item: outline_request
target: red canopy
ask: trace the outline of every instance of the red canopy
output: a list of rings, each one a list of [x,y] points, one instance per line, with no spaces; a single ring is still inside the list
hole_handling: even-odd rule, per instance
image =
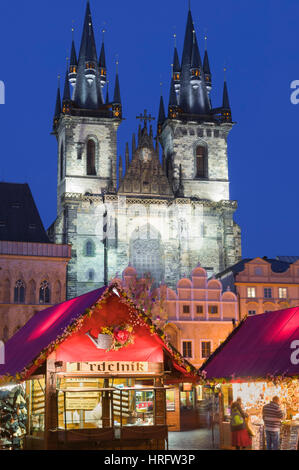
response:
[[[0,378],[6,375],[25,380],[44,362],[51,352],[55,350],[57,361],[73,362],[102,361],[164,362],[164,351],[171,356],[173,365],[183,379],[195,380],[194,370],[190,375],[185,368],[191,365],[184,363],[183,358],[175,358],[170,346],[166,344],[159,335],[157,330],[146,315],[132,304],[125,294],[118,287],[119,297],[111,285],[111,288],[104,287],[63,303],[39,312],[26,323],[5,345],[5,364],[0,366]],[[117,326],[125,323],[134,326],[134,343],[115,351],[108,352],[103,349],[98,349],[86,334],[88,332],[96,339],[102,327]]]
[[[299,307],[289,309],[265,313],[260,315],[249,317],[240,325],[203,365],[200,370],[206,372],[207,379],[220,378],[263,378],[269,375],[278,376],[288,376],[290,377],[299,375],[299,364],[293,364],[290,357],[295,350],[290,347],[295,340],[299,341]],[[299,351],[297,356],[299,359]]]

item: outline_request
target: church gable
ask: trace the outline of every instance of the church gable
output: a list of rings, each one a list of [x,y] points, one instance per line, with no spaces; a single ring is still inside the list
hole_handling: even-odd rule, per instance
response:
[[[150,127],[150,132],[148,135],[147,125],[145,120],[143,129],[139,128],[138,145],[135,151],[133,148],[133,153],[131,163],[127,157],[126,162],[127,166],[125,175],[123,179],[120,176],[119,194],[123,195],[169,197],[173,197],[172,191],[165,173],[159,160],[159,152],[158,145],[155,149],[153,143],[152,127]]]

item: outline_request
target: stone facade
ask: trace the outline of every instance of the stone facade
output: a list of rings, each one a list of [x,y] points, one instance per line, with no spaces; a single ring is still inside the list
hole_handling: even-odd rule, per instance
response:
[[[157,325],[163,327],[172,345],[196,367],[200,367],[207,358],[229,335],[238,321],[239,313],[237,296],[229,290],[222,292],[222,285],[220,281],[214,278],[208,280],[207,271],[198,265],[192,272],[190,277],[181,278],[178,282],[175,289],[170,289],[166,284],[153,291],[158,298],[163,299],[159,305],[159,309],[153,309],[153,319]],[[122,272],[122,277],[113,279],[113,281],[118,283],[125,289],[132,285],[137,277],[137,271],[132,267],[128,267]]]
[[[131,158],[127,155],[125,174],[122,178],[123,167],[119,167],[119,189],[115,190],[116,180],[116,135],[117,123],[104,121],[99,117],[97,126],[73,117],[62,117],[57,139],[60,159],[62,145],[65,158],[65,173],[58,175],[58,218],[48,233],[54,243],[68,243],[72,245],[72,258],[68,266],[68,286],[67,297],[71,298],[98,287],[124,269],[130,263],[135,266],[139,275],[149,271],[158,283],[164,281],[173,289],[184,273],[191,272],[198,262],[211,274],[221,271],[241,259],[241,242],[240,229],[232,218],[238,203],[229,200],[228,188],[226,135],[229,125],[224,123],[223,135],[201,138],[200,143],[207,146],[207,165],[210,172],[206,180],[194,178],[194,149],[198,143],[197,134],[181,138],[176,138],[176,147],[182,158],[176,154],[174,161],[182,161],[181,180],[183,193],[177,196],[176,179],[167,178],[161,165],[159,157],[145,126],[139,133],[138,144]],[[96,142],[96,163],[97,175],[86,176],[86,147],[91,135]],[[167,156],[169,147],[163,136],[169,132],[165,126],[162,135],[162,141]],[[141,184],[145,178],[150,182],[149,186]],[[78,144],[79,134],[81,139],[80,150],[78,154]],[[196,125],[197,133],[204,127]],[[91,252],[87,252],[88,243],[92,247]],[[113,170],[111,179],[109,175],[109,168]],[[104,261],[105,249],[108,255]],[[139,183],[137,188],[134,181]]]
[[[51,244],[12,242],[0,241],[0,339],[6,341],[34,315],[38,312],[52,305],[65,301],[66,283],[66,270],[67,264],[70,258],[70,247],[65,245],[60,246]],[[40,295],[40,289],[43,284],[43,294],[48,286],[49,297],[48,295]]]
[[[176,50],[168,113],[166,118],[162,96],[157,123],[156,147],[153,143],[153,129],[148,134],[147,123],[154,119],[146,113],[138,117],[145,122],[143,128],[139,127],[137,146],[133,137],[131,158],[127,145],[124,165],[121,157],[117,166],[117,131],[122,119],[122,109],[117,68],[113,101],[103,101],[103,88],[106,83],[106,62],[102,53],[99,61],[97,56],[90,9],[87,5],[79,56],[77,60],[73,41],[70,68],[66,76],[62,106],[58,89],[53,128],[58,146],[57,219],[47,232],[54,243],[70,243],[72,247],[72,259],[68,266],[67,298],[74,297],[106,283],[130,263],[135,266],[139,275],[149,271],[158,283],[164,281],[173,289],[184,273],[193,271],[199,261],[209,274],[218,272],[235,263],[241,258],[241,242],[240,229],[233,219],[238,203],[230,200],[227,149],[227,137],[233,125],[225,81],[222,107],[213,108],[209,94],[212,86],[207,54],[201,63],[191,11],[188,14],[183,56],[180,65]],[[71,100],[69,89],[69,81],[74,88]],[[159,142],[162,148],[162,159],[160,160]]]
[[[182,122],[178,120],[167,120],[163,127],[160,138],[165,155],[167,168],[171,168],[173,176],[173,185],[179,187],[179,170],[181,165],[182,169],[184,193],[185,197],[195,197],[217,202],[222,201],[229,200],[229,184],[228,169],[227,146],[227,137],[232,127],[232,123],[226,123],[218,124],[212,123]],[[204,176],[197,177],[196,170],[196,150],[200,145],[206,149],[204,163],[205,167]]]

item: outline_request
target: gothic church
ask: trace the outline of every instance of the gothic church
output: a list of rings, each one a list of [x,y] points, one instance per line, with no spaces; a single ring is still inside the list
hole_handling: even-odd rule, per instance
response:
[[[219,272],[241,260],[241,241],[240,228],[232,219],[238,202],[230,200],[228,170],[227,137],[233,125],[226,81],[224,86],[222,107],[214,108],[211,101],[212,78],[207,51],[202,62],[190,8],[188,13],[182,58],[180,62],[176,46],[174,51],[173,68],[167,113],[161,95],[155,138],[152,125],[153,118],[144,111],[136,138],[133,134],[131,150],[127,144],[124,158],[117,159],[117,132],[123,116],[118,70],[116,75],[113,99],[109,99],[107,87],[107,74],[104,42],[98,57],[96,49],[90,5],[88,0],[81,43],[78,57],[73,40],[70,61],[66,74],[62,99],[58,87],[53,129],[58,145],[57,198],[57,218],[48,232],[53,242],[72,244],[72,258],[68,265],[67,284],[67,298],[72,298],[107,283],[116,273],[120,273],[130,264],[135,267],[139,275],[149,272],[157,284],[164,282],[170,287],[175,288],[177,281],[190,273],[199,263],[211,274]]]

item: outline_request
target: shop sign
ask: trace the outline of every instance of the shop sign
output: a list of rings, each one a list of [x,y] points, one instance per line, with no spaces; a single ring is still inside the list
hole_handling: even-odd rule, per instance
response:
[[[116,373],[121,374],[143,373],[148,372],[148,362],[110,362],[102,361],[100,362],[87,362],[67,363],[66,370],[68,372],[77,373],[81,372],[86,373],[99,373],[99,372],[112,374]]]

